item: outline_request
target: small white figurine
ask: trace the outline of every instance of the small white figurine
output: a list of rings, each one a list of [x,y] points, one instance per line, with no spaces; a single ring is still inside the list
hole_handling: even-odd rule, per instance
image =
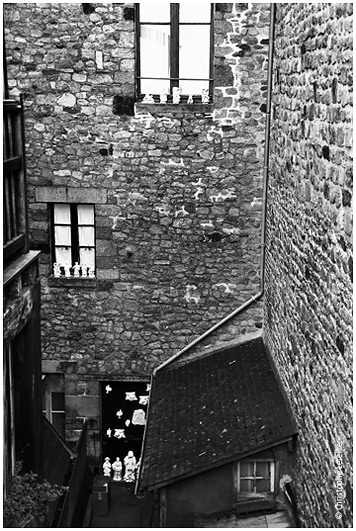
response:
[[[124,481],[127,482],[134,482],[135,480],[136,463],[136,459],[132,451],[129,451],[127,455],[124,459],[125,468]]]
[[[111,468],[112,468],[109,457],[106,457],[103,464],[103,475],[106,476],[111,476]]]
[[[146,384],[146,390],[148,393],[151,389],[151,384]]]
[[[105,387],[106,393],[107,394],[109,394],[112,390],[111,386],[109,384]]]
[[[172,90],[173,98],[173,102],[174,104],[178,104],[180,101],[180,91],[179,87],[173,87],[173,92]]]
[[[139,404],[144,405],[148,405],[149,397],[150,396],[146,395],[144,396],[140,396],[139,399]]]
[[[133,412],[132,423],[134,425],[145,425],[145,414],[144,410],[140,409],[138,409]]]
[[[90,266],[88,270],[89,275],[88,273],[88,275],[90,278],[94,278],[95,276],[95,270],[93,266]]]
[[[137,400],[136,393],[134,392],[125,392],[125,400],[131,401],[135,401]]]
[[[126,438],[125,434],[125,430],[123,429],[115,429],[114,437],[115,437],[119,439]]]
[[[122,464],[118,456],[112,465],[112,470],[114,471],[113,480],[114,481],[121,481],[122,479]]]
[[[69,277],[71,276],[70,271],[70,267],[69,265],[65,265],[64,267],[65,273],[65,277]]]
[[[74,277],[79,277],[80,270],[80,266],[79,266],[78,262],[75,262],[74,267],[73,265]]]
[[[210,99],[209,93],[209,89],[202,89],[201,93],[202,95],[202,103],[206,103],[205,104],[209,103],[209,97]]]
[[[110,439],[111,437],[112,431],[109,427],[106,432],[107,435]]]
[[[117,411],[116,414],[117,418],[120,419],[122,417],[123,413],[123,412],[121,409]]]
[[[54,277],[59,277],[61,276],[61,272],[60,267],[61,267],[59,263],[54,263],[53,266],[54,273]]]
[[[147,93],[142,101],[144,103],[154,103],[154,99],[152,95],[148,94]]]
[[[164,103],[163,104],[167,103],[167,94],[163,93],[161,94],[160,95],[160,103]]]
[[[81,269],[82,277],[87,277],[87,266],[85,265],[81,265]]]
[[[128,418],[125,422],[125,424],[128,428],[129,427],[131,422]]]
[[[193,96],[191,95],[189,95],[187,102],[189,104],[193,104]]]

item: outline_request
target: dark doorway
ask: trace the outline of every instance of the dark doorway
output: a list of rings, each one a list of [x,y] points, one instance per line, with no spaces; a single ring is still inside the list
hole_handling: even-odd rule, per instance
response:
[[[129,382],[105,381],[101,384],[102,410],[102,458],[109,457],[111,464],[118,456],[122,462],[130,450],[134,452],[137,462],[140,458],[141,449],[147,413],[148,404],[149,386],[148,382]]]

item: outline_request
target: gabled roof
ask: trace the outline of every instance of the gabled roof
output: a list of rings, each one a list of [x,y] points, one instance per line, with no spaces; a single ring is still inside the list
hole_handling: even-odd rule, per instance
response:
[[[295,425],[265,349],[262,337],[197,359],[180,366],[158,371],[152,385],[139,482],[139,489],[150,488],[169,483],[240,458],[288,439],[296,433]]]

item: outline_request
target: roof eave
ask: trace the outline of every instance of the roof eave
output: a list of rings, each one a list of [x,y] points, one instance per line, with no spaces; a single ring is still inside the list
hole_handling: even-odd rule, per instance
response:
[[[143,487],[139,485],[138,491],[143,490],[152,491],[164,487],[182,480],[190,478],[232,462],[241,460],[248,456],[256,454],[269,449],[276,446],[280,445],[292,440],[297,434],[297,431],[289,436],[279,440],[257,448],[248,451],[226,459],[213,463],[210,465],[188,473],[180,475],[165,481]]]

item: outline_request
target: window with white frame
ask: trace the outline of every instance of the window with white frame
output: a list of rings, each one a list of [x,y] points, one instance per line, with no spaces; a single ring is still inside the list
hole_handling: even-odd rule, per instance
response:
[[[188,96],[201,95],[203,90],[212,95],[212,75],[213,33],[212,22],[213,4],[191,3],[173,3],[169,4],[139,3],[137,7],[137,83],[138,95],[153,95],[172,94],[174,88],[178,88],[180,94]]]
[[[42,405],[43,413],[60,434],[64,437],[65,431],[65,404],[64,383],[64,379],[63,375],[53,374],[46,374],[42,376]]]
[[[53,225],[54,275],[59,276],[63,275],[68,276],[94,276],[95,268],[95,218],[94,205],[88,204],[68,204],[61,203],[53,205]]]
[[[246,496],[256,495],[256,496],[274,492],[275,468],[275,464],[273,461],[259,460],[253,461],[242,461],[237,463],[237,490],[239,495]]]

